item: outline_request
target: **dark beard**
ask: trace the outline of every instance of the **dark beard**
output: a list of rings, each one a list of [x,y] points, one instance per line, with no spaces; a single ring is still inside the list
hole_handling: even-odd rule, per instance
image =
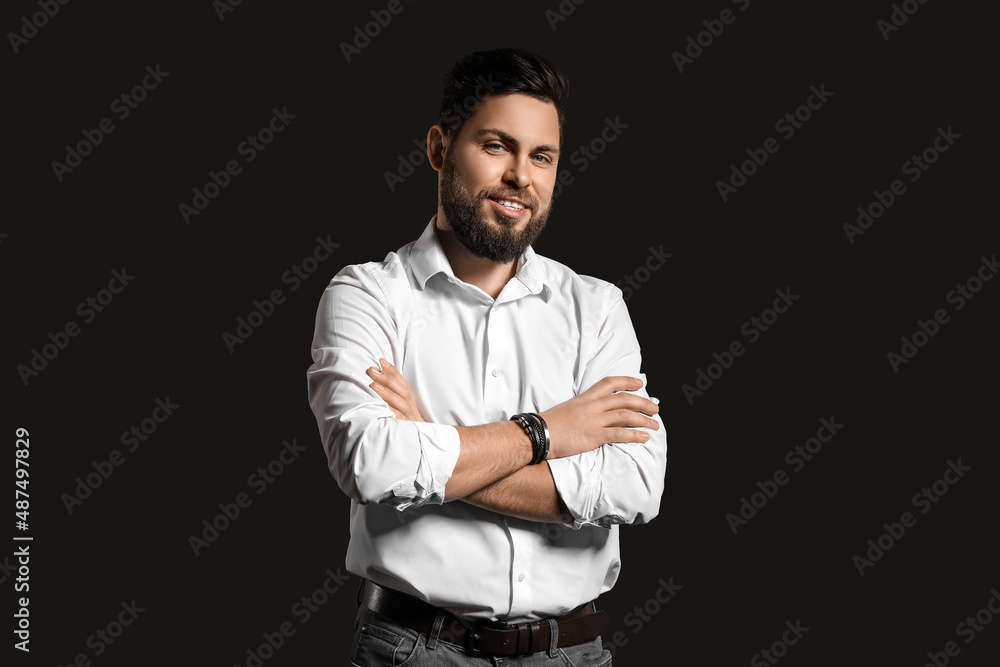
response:
[[[551,207],[543,211],[539,209],[537,200],[525,191],[503,187],[486,188],[477,194],[472,194],[456,173],[451,153],[446,153],[442,168],[441,193],[441,206],[448,223],[461,243],[474,255],[501,264],[507,264],[520,257],[539,236],[546,223]],[[515,231],[516,219],[502,220],[498,226],[485,219],[484,204],[489,198],[515,197],[525,202],[531,208],[529,221],[521,231]]]

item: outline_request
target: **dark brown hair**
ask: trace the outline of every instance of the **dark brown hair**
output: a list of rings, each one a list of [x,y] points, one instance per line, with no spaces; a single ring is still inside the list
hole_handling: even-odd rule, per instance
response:
[[[492,50],[475,52],[458,60],[444,78],[444,88],[438,123],[449,137],[459,132],[465,121],[487,97],[498,95],[523,94],[554,104],[557,111],[561,136],[565,117],[565,105],[568,92],[568,80],[553,64],[537,55],[521,49],[509,48],[501,48]]]

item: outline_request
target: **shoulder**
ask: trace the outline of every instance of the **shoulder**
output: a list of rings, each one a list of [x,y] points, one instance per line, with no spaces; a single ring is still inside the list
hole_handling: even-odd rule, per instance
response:
[[[356,287],[371,291],[374,287],[383,292],[391,291],[391,288],[401,283],[408,283],[410,249],[414,243],[410,243],[395,251],[389,252],[382,261],[371,261],[347,265],[341,268],[331,280],[327,289],[334,288],[338,286]]]
[[[390,252],[381,260],[346,265],[335,274],[326,287],[321,298],[320,309],[326,308],[333,317],[355,309],[366,311],[383,311],[394,317],[398,316],[398,311],[406,302],[411,289],[411,273],[408,263],[412,242],[395,251]]]
[[[568,266],[550,258],[534,253],[533,260],[538,262],[538,270],[545,285],[559,298],[569,298],[590,309],[606,311],[622,299],[622,290],[615,285],[600,278],[578,273]]]

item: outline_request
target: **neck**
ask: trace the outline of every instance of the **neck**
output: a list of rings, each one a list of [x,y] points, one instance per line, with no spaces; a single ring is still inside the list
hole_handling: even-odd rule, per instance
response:
[[[516,260],[506,264],[499,264],[472,254],[456,237],[454,233],[446,223],[442,223],[443,217],[439,210],[438,221],[435,225],[435,233],[441,244],[447,258],[456,277],[465,282],[478,287],[494,299],[498,297],[503,288],[516,273],[517,265]]]

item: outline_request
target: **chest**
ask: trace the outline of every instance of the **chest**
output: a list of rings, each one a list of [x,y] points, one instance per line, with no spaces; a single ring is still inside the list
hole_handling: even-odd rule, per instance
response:
[[[424,414],[433,421],[461,425],[472,425],[505,419],[515,412],[529,411],[540,412],[575,395],[589,332],[584,315],[570,303],[554,305],[535,294],[504,302],[487,303],[453,294],[415,294],[399,330],[403,349],[402,371],[416,394]]]

